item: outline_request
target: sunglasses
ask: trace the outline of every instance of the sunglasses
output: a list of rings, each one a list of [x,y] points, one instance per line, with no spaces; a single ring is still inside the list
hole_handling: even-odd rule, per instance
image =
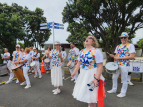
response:
[[[95,40],[91,37],[87,37],[86,39],[90,39]]]
[[[126,39],[128,37],[120,37],[120,39]]]

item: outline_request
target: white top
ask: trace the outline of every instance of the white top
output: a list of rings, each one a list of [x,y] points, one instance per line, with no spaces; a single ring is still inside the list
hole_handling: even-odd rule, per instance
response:
[[[29,52],[30,56],[32,57],[34,53],[33,49],[32,51]]]
[[[116,53],[118,57],[127,57],[131,54],[129,53],[136,53],[134,45],[130,43],[127,43],[127,44],[123,46],[122,44],[121,44],[116,47],[115,52]],[[122,60],[114,60],[116,61],[118,65],[125,66],[130,66],[130,61],[128,60],[124,60],[120,59]]]
[[[61,52],[62,54],[62,58],[64,58],[65,59],[67,55],[66,52],[67,51],[63,51]]]
[[[100,50],[96,48],[93,48],[88,51],[85,51],[85,49],[82,49],[80,52],[79,57],[78,55],[78,60],[80,63],[80,68],[82,69],[86,69],[86,70],[90,69],[95,68],[97,67],[97,63],[103,63],[103,56]]]
[[[40,53],[37,53],[37,55],[34,51],[33,57],[39,57],[40,57]],[[39,58],[37,59],[33,59],[33,61],[39,61]]]
[[[25,54],[22,59],[22,62],[25,58],[26,59],[28,60],[25,62],[23,67],[29,67],[29,63],[30,65],[31,58],[30,54],[25,55],[27,54]]]
[[[4,53],[4,58],[8,57],[9,55],[10,57],[10,53],[8,52],[6,53]],[[9,59],[11,58],[7,59],[3,59],[5,60],[2,62],[7,63],[9,63],[7,61],[11,60]]]
[[[70,49],[68,56],[68,60],[72,60],[72,62],[76,62],[74,61],[77,60],[77,56],[79,55],[79,49],[76,47],[72,48],[74,49]]]
[[[13,62],[17,61],[18,58],[22,58],[22,52],[18,51],[13,51],[13,55],[12,53],[13,58]]]

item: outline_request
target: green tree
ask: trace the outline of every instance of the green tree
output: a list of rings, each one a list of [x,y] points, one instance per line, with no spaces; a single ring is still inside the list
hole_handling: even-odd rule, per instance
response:
[[[19,42],[16,44],[18,44],[21,46],[19,47],[24,49],[25,48],[24,43]]]
[[[140,40],[137,42],[137,44],[142,50],[142,52],[141,56],[143,56],[143,38],[142,39],[138,39]]]
[[[86,28],[82,26],[83,25],[76,22],[72,22],[74,23],[70,23],[67,29],[67,31],[69,31],[71,33],[66,40],[69,42],[72,42],[76,44],[79,49],[83,49],[83,47],[84,49],[83,44],[86,38],[89,34],[87,32]]]
[[[143,6],[143,0],[69,0],[64,8],[63,13],[62,11],[63,19],[63,23],[69,23],[78,22],[84,26],[86,26],[88,31],[95,36],[98,40],[102,40],[103,42],[102,44],[99,42],[105,52],[114,53],[114,51],[117,45],[121,43],[119,37],[120,34],[125,31],[126,28],[130,28],[129,35],[135,34],[135,30],[136,31],[141,28],[143,28],[143,10],[142,12]],[[112,49],[110,49],[110,39],[108,38],[113,38],[114,42],[114,44],[112,44]],[[107,60],[109,61],[111,60],[109,56]],[[130,38],[131,39],[132,39],[131,35]],[[110,29],[105,29],[108,28]]]
[[[29,13],[26,17],[27,22],[28,20],[27,27],[26,29],[30,29],[31,31],[30,35],[26,35],[29,37],[31,37],[31,39],[28,38],[27,40],[31,40],[31,41],[36,43],[37,41],[40,46],[43,46],[44,42],[48,40],[51,34],[50,30],[51,31],[52,30],[48,29],[40,30],[40,24],[42,23],[46,23],[47,21],[46,22],[46,17],[43,16],[44,12],[42,9],[38,8],[36,8],[35,11],[33,11],[29,12]],[[28,32],[27,34],[29,34]],[[38,47],[37,45],[36,47]]]

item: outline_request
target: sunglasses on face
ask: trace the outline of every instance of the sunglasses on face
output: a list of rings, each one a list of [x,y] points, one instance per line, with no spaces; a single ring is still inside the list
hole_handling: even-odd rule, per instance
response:
[[[126,39],[128,37],[120,37],[120,39]]]
[[[93,38],[92,37],[88,37],[85,39],[92,39],[93,41]]]

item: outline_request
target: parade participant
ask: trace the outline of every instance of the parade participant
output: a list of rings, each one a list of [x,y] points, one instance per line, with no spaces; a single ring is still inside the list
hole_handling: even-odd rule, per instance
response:
[[[77,64],[77,58],[79,53],[79,49],[77,47],[76,48],[74,43],[73,43],[70,44],[71,48],[68,55],[68,61],[76,62],[74,63]],[[72,77],[71,81],[74,81],[76,84],[76,82],[78,75],[78,71],[74,77]],[[71,74],[72,74],[75,68],[75,66],[71,69],[69,69]]]
[[[110,56],[114,58],[119,66],[119,71],[115,74],[113,74],[112,80],[113,84],[112,89],[109,91],[106,92],[111,93],[116,93],[117,89],[117,80],[119,75],[121,74],[121,79],[123,83],[122,86],[120,94],[117,95],[117,97],[125,97],[126,95],[127,88],[128,86],[127,81],[128,73],[130,65],[130,61],[128,60],[133,59],[134,59],[135,48],[133,44],[129,43],[128,42],[128,37],[129,37],[127,33],[125,32],[123,32],[120,37],[122,44],[118,45],[115,50],[116,55],[110,54]]]
[[[20,51],[22,52],[22,56],[26,55],[25,54],[25,51],[22,47]]]
[[[3,63],[7,65],[7,69],[10,65],[10,53],[9,53],[7,48],[4,49],[5,54],[4,52],[4,57],[1,59],[5,59],[3,61]]]
[[[65,62],[64,64],[65,60],[65,59],[67,55],[64,47],[62,46],[61,45],[62,51],[61,50],[62,56],[62,67],[61,65],[62,71],[62,78],[65,79],[65,77],[64,74],[65,76],[64,71],[64,66]]]
[[[31,57],[32,57],[34,53],[33,48],[31,45],[30,49],[30,53],[29,53]]]
[[[75,69],[71,76],[74,77],[80,68],[80,73],[78,77],[77,81],[74,87],[73,94],[72,94],[75,99],[82,102],[88,103],[88,106],[91,107],[96,107],[96,103],[98,102],[99,104],[98,99],[99,92],[98,88],[99,80],[102,81],[104,81],[105,80],[103,76],[102,77],[103,63],[103,56],[101,52],[98,48],[98,43],[96,39],[93,35],[91,35],[87,37],[85,41],[85,49],[82,49],[79,54],[78,59],[78,61]],[[90,88],[86,85],[90,83],[93,84],[94,88],[92,91],[89,90],[91,87]],[[100,84],[101,85],[104,83]],[[100,91],[102,91],[101,89]]]
[[[62,55],[59,51],[60,47],[60,43],[61,42],[57,41],[55,43],[55,49],[51,51],[53,52],[50,53],[50,56],[48,52],[48,56],[51,60],[51,81],[52,85],[55,85],[53,86],[58,88],[53,90],[52,89],[53,94],[59,94],[61,92],[60,87],[63,86],[62,74],[61,65],[61,61]]]
[[[19,62],[21,60],[22,56],[22,52],[20,52],[20,45],[16,45],[16,51],[14,51],[12,55],[13,57],[13,59],[11,65],[14,65],[18,63],[16,62]],[[13,68],[9,67],[10,73],[10,75],[9,80],[4,84],[8,84],[11,83],[14,77],[14,72],[13,74],[12,69]],[[17,78],[16,83],[19,83],[19,80]]]
[[[48,63],[44,62],[44,66],[46,71],[48,71],[45,73],[51,73],[49,71],[51,70],[50,65],[50,60],[47,55],[47,54],[51,52],[51,48],[49,47],[47,47],[47,50],[44,55],[41,59],[42,61],[46,56],[46,59],[49,59],[49,62]]]
[[[38,53],[38,48],[34,48],[36,49],[33,51],[35,51],[32,57],[33,61],[36,61],[36,66],[38,67],[34,68],[35,74],[34,78],[37,78],[38,77],[37,72],[38,69],[39,78],[42,78],[41,72],[39,68],[39,61],[40,53]]]
[[[30,53],[29,55],[30,49],[29,48],[25,48],[25,55],[23,55],[23,57],[21,61],[18,62],[23,64],[22,70],[23,68],[23,74],[25,78],[26,81],[20,84],[21,85],[26,85],[25,88],[26,89],[30,88],[31,86],[30,81],[28,76],[28,72],[30,65],[31,58]]]

